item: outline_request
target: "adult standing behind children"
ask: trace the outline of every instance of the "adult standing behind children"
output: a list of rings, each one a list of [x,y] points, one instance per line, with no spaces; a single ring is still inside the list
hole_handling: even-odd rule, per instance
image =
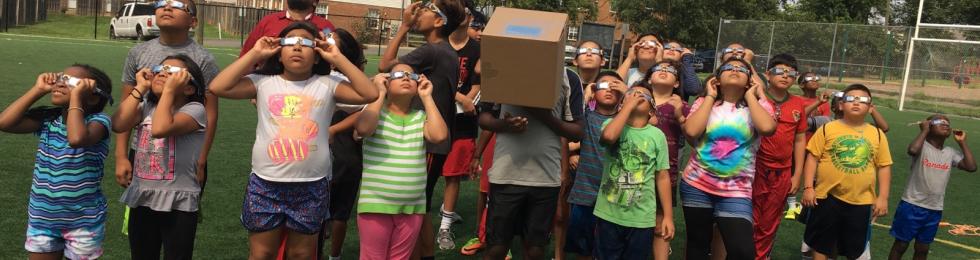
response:
[[[403,21],[395,36],[390,42],[379,64],[379,72],[389,72],[396,63],[402,63],[411,66],[415,72],[425,75],[433,84],[432,97],[444,121],[449,128],[449,133],[454,131],[455,97],[459,74],[459,59],[456,51],[448,41],[450,35],[465,18],[464,8],[460,0],[436,0],[424,4],[421,2],[415,3],[405,9]],[[451,141],[438,143],[426,143],[428,174],[426,189],[426,204],[427,212],[431,211],[432,197],[435,185],[442,174],[444,165],[451,148]],[[434,258],[435,235],[433,231],[431,218],[424,218],[416,255],[420,254],[425,259]],[[399,46],[405,41],[410,30],[418,32],[424,36],[426,43],[402,57],[397,57]],[[421,108],[420,102],[413,102],[413,108]]]
[[[269,14],[262,18],[259,22],[253,29],[241,49],[239,56],[240,58],[250,51],[261,37],[276,37],[282,30],[293,22],[302,21],[306,21],[311,23],[316,26],[319,31],[328,28],[333,32],[335,29],[334,25],[328,20],[315,14],[316,6],[319,0],[287,0],[286,5],[287,9],[283,11]]]
[[[157,1],[155,13],[157,24],[160,29],[160,37],[138,44],[131,49],[124,64],[122,76],[123,87],[120,96],[120,100],[124,100],[132,94],[140,96],[146,93],[132,93],[137,82],[136,75],[138,71],[158,65],[167,57],[180,54],[188,56],[194,63],[198,64],[203,74],[203,82],[206,86],[218,74],[219,69],[212,54],[196,43],[189,36],[189,29],[197,26],[196,5],[193,0]],[[206,115],[205,138],[196,165],[196,173],[198,181],[202,186],[202,193],[207,177],[206,167],[209,151],[214,138],[218,114],[218,101],[210,91],[205,91],[205,104]],[[132,162],[129,156],[132,152],[129,147],[130,135],[131,131],[117,133],[115,154],[116,162],[115,173],[117,182],[124,187],[128,187],[132,177]]]

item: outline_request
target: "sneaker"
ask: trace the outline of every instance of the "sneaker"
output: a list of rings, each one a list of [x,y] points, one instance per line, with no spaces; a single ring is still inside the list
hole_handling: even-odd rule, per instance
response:
[[[794,220],[796,219],[797,215],[801,213],[802,211],[802,206],[800,203],[796,203],[793,207],[788,208],[786,212],[785,219]]]
[[[480,238],[471,238],[461,249],[461,254],[464,255],[470,256],[474,255],[483,249],[484,244],[478,239]]]
[[[450,250],[455,248],[454,239],[454,235],[447,229],[440,229],[437,235],[437,242],[441,250]]]

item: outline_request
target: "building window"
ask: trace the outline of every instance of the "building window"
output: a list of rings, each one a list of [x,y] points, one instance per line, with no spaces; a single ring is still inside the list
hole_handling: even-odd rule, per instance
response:
[[[318,14],[323,15],[326,17],[329,13],[329,6],[325,4],[322,3],[318,5],[317,6],[315,13]]]
[[[568,27],[568,30],[567,41],[572,42],[577,42],[579,37],[579,27],[573,25]]]
[[[380,28],[379,27],[380,9],[378,9],[370,8],[366,16],[368,28],[376,29]]]

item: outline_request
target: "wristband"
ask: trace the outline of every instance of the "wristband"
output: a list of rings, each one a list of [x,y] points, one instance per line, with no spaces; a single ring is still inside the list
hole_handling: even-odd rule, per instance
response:
[[[143,93],[138,90],[139,89],[134,88],[132,92],[129,94],[138,100],[142,102],[144,98],[143,95],[144,97]],[[139,96],[133,93],[139,93]]]
[[[83,113],[84,114],[85,110],[79,107],[69,107],[67,110],[67,112],[70,112],[72,110],[76,110],[76,109]]]

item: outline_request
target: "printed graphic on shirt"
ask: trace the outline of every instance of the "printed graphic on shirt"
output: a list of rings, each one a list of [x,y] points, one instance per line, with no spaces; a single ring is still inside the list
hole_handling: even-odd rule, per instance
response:
[[[732,116],[740,118],[725,118],[710,122],[705,133],[706,137],[705,145],[697,151],[706,167],[717,176],[723,178],[733,177],[739,174],[743,168],[748,167],[750,160],[745,160],[747,153],[753,153],[748,149],[744,149],[742,145],[748,145],[753,137],[753,133],[750,126],[743,123],[749,121],[744,117],[748,114],[737,114]]]
[[[656,161],[643,151],[654,151],[653,142],[645,140],[640,142],[620,142],[616,152],[614,147],[612,152],[617,153],[620,159],[608,161],[610,164],[609,177],[604,180],[611,183],[602,184],[607,201],[613,204],[625,206],[630,206],[634,205],[644,198],[640,190],[645,182],[652,178],[647,178],[646,166]]]
[[[316,145],[310,145],[316,137],[319,130],[315,121],[310,119],[310,112],[314,105],[314,98],[305,95],[285,94],[269,95],[268,106],[272,116],[278,128],[278,136],[271,141],[268,146],[268,152],[270,157],[274,162],[279,164],[291,162],[302,161],[306,159],[310,152],[316,150]]]
[[[834,165],[837,170],[850,174],[858,174],[863,172],[869,166],[873,157],[873,148],[869,142],[860,136],[850,135],[845,135],[836,138],[832,143],[830,153]]]
[[[174,169],[176,145],[176,138],[152,138],[151,131],[152,122],[148,120],[139,126],[138,136],[135,145],[135,153],[133,174],[140,178],[150,180],[174,180]]]

